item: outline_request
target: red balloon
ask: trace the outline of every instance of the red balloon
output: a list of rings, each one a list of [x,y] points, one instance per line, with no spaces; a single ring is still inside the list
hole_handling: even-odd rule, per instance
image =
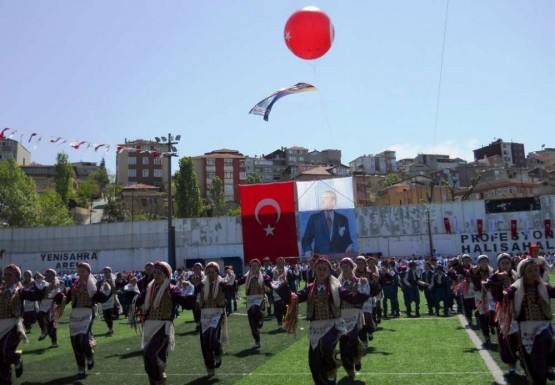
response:
[[[305,7],[292,14],[285,25],[284,33],[284,37],[286,45],[294,54],[300,58],[308,60],[316,59],[322,56],[330,49],[334,39],[334,28],[330,19],[326,13],[315,7]]]

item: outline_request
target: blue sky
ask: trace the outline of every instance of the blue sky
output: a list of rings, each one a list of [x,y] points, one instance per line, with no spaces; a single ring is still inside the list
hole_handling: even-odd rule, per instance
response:
[[[341,148],[343,164],[361,155],[396,149],[398,159],[416,156],[420,152],[448,154],[471,160],[473,150],[498,138],[523,143],[527,152],[555,146],[552,136],[555,122],[555,2],[548,0],[527,1],[507,0],[475,1],[450,0],[437,128],[435,122],[446,6],[446,0],[416,1],[321,1],[311,4],[295,1],[133,1],[101,2],[0,0],[0,126],[41,134],[44,138],[36,149],[29,145],[34,162],[54,164],[56,153],[64,149],[73,161],[99,161],[105,155],[108,167],[115,171],[115,151],[106,154],[47,143],[48,136],[115,144],[134,138],[150,139],[171,132],[183,136],[178,148],[180,156],[195,156],[220,148],[231,148],[251,156],[268,153],[282,146],[302,146],[311,149]],[[326,12],[335,26],[335,41],[330,51],[318,61],[300,60],[287,49],[283,39],[283,28],[289,16],[296,10],[313,4]],[[275,104],[268,122],[247,113],[256,103],[274,90],[303,81],[318,86],[318,91],[285,97]]]

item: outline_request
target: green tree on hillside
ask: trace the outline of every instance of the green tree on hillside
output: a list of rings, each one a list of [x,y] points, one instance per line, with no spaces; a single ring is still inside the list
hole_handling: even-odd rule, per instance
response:
[[[70,225],[74,223],[71,215],[67,207],[63,203],[59,195],[54,191],[49,191],[39,195],[38,224],[44,226],[49,226]]]
[[[31,178],[24,174],[20,167],[12,160],[0,161],[0,220],[1,224],[13,227],[31,227],[37,225],[37,213],[39,204],[34,181]]]
[[[201,196],[197,176],[194,170],[194,166],[192,158],[188,157],[184,157],[179,160],[179,169],[175,174],[173,178],[175,188],[176,216],[183,218],[199,217],[203,215],[205,211],[205,204]]]
[[[57,193],[59,194],[64,205],[67,205],[72,192],[72,186],[71,179],[73,171],[71,165],[68,161],[68,155],[62,152],[57,154],[57,159],[55,167],[56,173],[54,178],[55,182],[55,188]]]
[[[249,184],[254,184],[263,183],[262,178],[259,174],[255,173],[254,173],[247,175],[246,183]]]
[[[213,176],[209,191],[209,202],[212,207],[213,216],[221,216],[225,215],[226,208],[225,205],[225,197],[222,180],[217,176]]]

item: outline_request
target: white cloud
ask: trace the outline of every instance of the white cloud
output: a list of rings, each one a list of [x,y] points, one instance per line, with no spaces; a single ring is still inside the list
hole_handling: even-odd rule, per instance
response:
[[[449,155],[451,159],[456,158],[460,158],[469,161],[473,161],[473,150],[478,148],[478,141],[474,139],[469,139],[462,143],[458,143],[452,140],[442,142],[435,145],[431,144],[411,143],[401,143],[392,145],[387,147],[387,150],[395,151],[397,160],[416,157],[419,154],[434,154]]]

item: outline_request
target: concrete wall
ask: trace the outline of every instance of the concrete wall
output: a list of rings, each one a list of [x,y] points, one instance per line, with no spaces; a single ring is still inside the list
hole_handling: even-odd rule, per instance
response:
[[[516,253],[527,250],[530,243],[540,243],[545,250],[555,252],[555,238],[544,236],[544,219],[555,219],[555,195],[541,197],[541,210],[535,211],[494,214],[486,214],[484,201],[461,202],[438,204],[359,208],[356,212],[359,252],[381,252],[386,256],[428,255],[430,249],[428,231],[428,209],[430,216],[433,246],[437,253],[444,255],[466,253],[473,255],[487,254],[493,257],[503,251]],[[119,271],[141,269],[147,261],[167,260],[167,221],[154,221],[76,226],[0,230],[0,249],[5,250],[1,264],[15,263],[25,270],[43,270],[53,267],[60,271],[73,271],[80,260],[90,263],[94,271],[100,271],[106,264]],[[237,256],[243,258],[241,223],[240,217],[221,217],[217,218],[174,219],[176,230],[176,259],[178,265],[184,265],[186,259],[218,259]],[[510,220],[518,220],[518,239],[511,239]],[[483,234],[481,238],[477,236],[476,219],[483,219]],[[452,234],[446,234],[443,218],[449,218]]]

